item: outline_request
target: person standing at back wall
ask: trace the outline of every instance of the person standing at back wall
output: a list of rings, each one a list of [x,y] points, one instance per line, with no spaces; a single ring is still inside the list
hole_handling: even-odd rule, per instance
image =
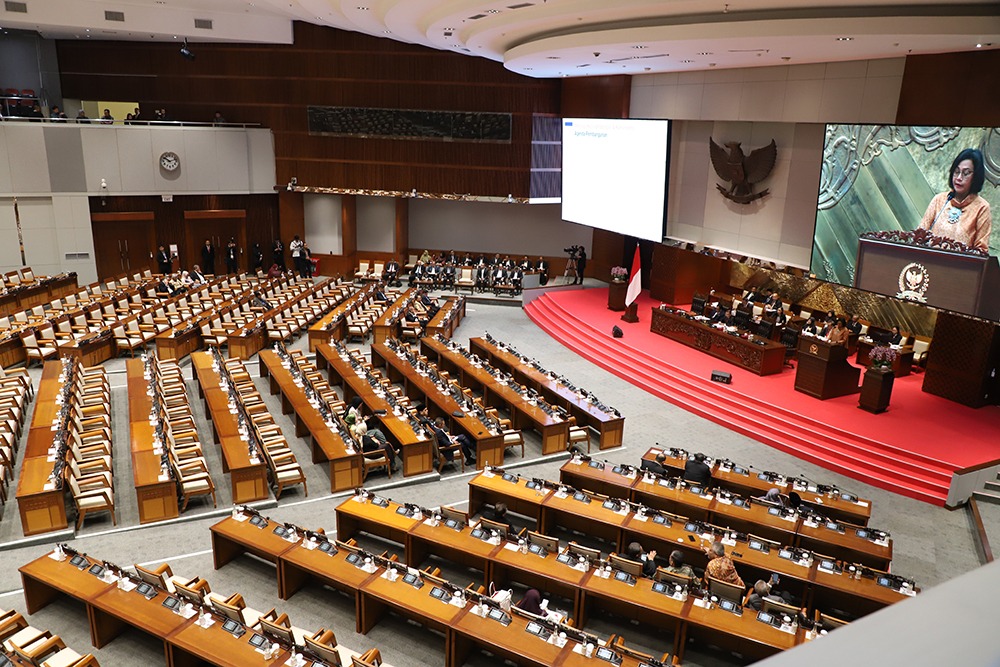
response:
[[[294,268],[300,277],[305,277],[306,273],[302,261],[302,251],[303,243],[298,235],[295,235],[289,246]]]

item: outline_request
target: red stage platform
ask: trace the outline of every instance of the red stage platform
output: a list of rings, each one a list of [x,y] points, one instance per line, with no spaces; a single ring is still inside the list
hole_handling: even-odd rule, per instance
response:
[[[1000,458],[1000,423],[996,408],[972,409],[921,391],[922,373],[896,379],[889,411],[876,415],[857,409],[858,395],[820,401],[794,390],[794,370],[788,366],[779,374],[762,377],[650,332],[650,308],[658,305],[644,291],[639,300],[639,323],[622,323],[619,313],[607,310],[607,288],[550,292],[526,306],[527,315],[543,330],[585,358],[641,388],[694,413],[801,458],[875,486],[939,505],[945,504],[953,471]],[[713,368],[732,373],[732,385],[715,384],[709,380]],[[622,339],[614,339],[610,332],[616,324],[626,332]]]

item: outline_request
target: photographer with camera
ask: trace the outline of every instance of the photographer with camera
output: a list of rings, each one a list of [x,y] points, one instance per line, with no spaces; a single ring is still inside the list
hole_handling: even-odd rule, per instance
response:
[[[573,279],[571,284],[583,284],[584,273],[587,260],[587,256],[585,248],[579,245],[574,245],[563,250],[570,255],[564,274],[567,278],[572,275]]]

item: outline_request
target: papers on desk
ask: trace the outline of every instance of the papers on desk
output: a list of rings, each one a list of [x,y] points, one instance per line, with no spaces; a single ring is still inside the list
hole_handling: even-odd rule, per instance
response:
[[[705,608],[709,608],[710,602],[703,598],[695,598],[693,602],[694,606]]]
[[[503,548],[512,551],[517,552],[519,551],[519,547],[518,545],[513,543],[507,542]]]
[[[211,614],[202,614],[196,622],[196,624],[204,629],[208,628],[215,624],[215,620]]]
[[[233,514],[232,518],[239,522],[244,522],[248,521],[249,517],[239,512]]]
[[[137,588],[138,584],[128,578],[122,578],[118,580],[118,588],[126,592],[130,592]]]
[[[55,489],[56,487],[54,483],[50,482],[46,482],[43,486],[43,490],[48,491],[56,490]]]
[[[179,608],[178,615],[179,615],[186,619],[189,619],[195,616],[198,612],[194,607],[189,604]],[[208,627],[207,625],[202,627]]]
[[[569,463],[579,466],[583,464],[583,461],[577,457],[574,456],[574,457],[570,459]]]
[[[722,540],[721,538],[721,543],[726,546],[733,547],[735,547],[737,543],[735,539],[729,538],[723,538]]]
[[[641,514],[637,513],[633,518],[637,521],[644,522],[648,521],[648,517],[644,514]]]
[[[555,497],[559,499],[565,499],[569,497],[569,494],[565,491],[561,489],[555,492]]]
[[[482,475],[487,478],[491,478],[495,477],[495,474],[489,469],[487,468],[483,470]]]
[[[158,481],[161,482],[165,482],[169,480],[170,478],[169,474],[162,474],[158,475]]]
[[[863,507],[869,507],[869,502],[865,501],[859,499],[856,504]]]

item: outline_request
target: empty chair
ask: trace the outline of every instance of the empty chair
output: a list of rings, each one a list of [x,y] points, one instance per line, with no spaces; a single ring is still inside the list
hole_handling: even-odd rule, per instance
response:
[[[185,511],[191,498],[204,495],[211,495],[214,507],[217,507],[214,485],[204,460],[200,458],[178,461],[175,456],[170,456],[170,462],[178,484],[183,501],[181,511]]]
[[[380,667],[382,660],[379,650],[376,648],[371,648],[363,654],[359,656],[352,656],[352,667]]]
[[[307,649],[331,665],[338,666],[343,665],[337,647],[338,646],[335,634],[332,630],[322,628],[315,633],[304,637],[304,644]]]
[[[57,347],[53,344],[43,344],[37,338],[34,331],[29,331],[21,334],[21,340],[26,350],[27,356],[26,365],[30,365],[33,359],[42,363],[46,360],[57,356],[58,352]]]
[[[113,490],[108,487],[97,487],[86,490],[82,488],[76,479],[70,476],[69,482],[73,498],[78,514],[76,529],[80,530],[86,515],[95,512],[110,511],[114,526],[116,521]]]

